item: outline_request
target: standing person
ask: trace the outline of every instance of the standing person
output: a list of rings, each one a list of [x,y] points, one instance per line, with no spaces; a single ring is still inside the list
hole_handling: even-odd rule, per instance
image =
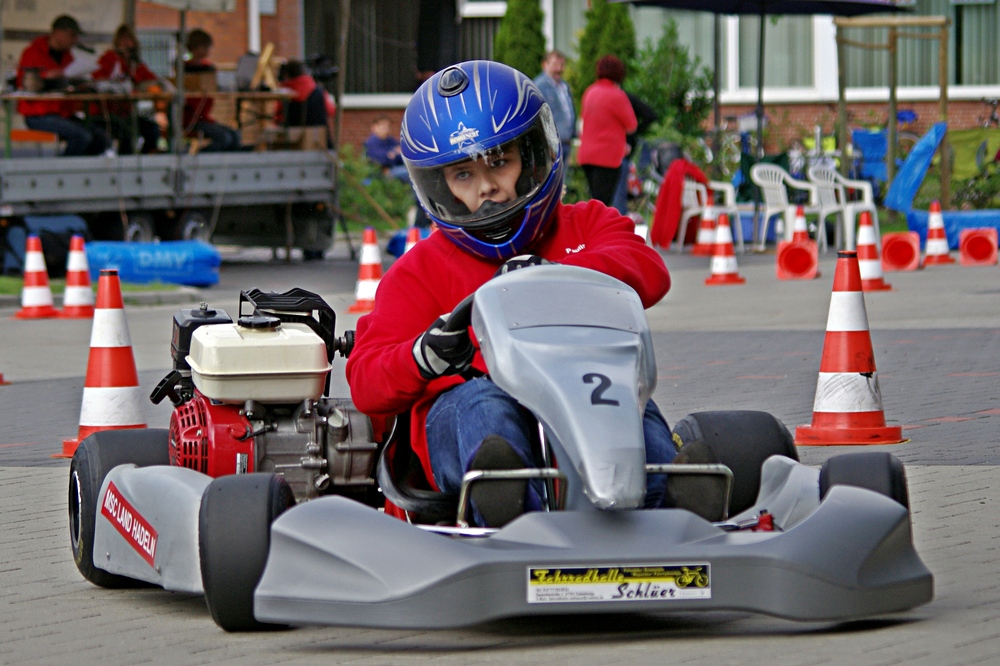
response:
[[[345,370],[356,408],[369,415],[410,414],[410,443],[432,488],[457,494],[463,474],[470,469],[532,467],[535,459],[531,444],[538,423],[514,399],[485,376],[466,381],[458,374],[469,367],[485,371],[485,363],[468,331],[445,333],[442,329],[455,305],[497,274],[551,262],[594,269],[624,281],[636,290],[647,308],[667,294],[671,280],[661,257],[635,234],[633,222],[595,200],[566,206],[560,202],[564,170],[562,150],[550,112],[537,87],[523,74],[499,62],[475,61],[452,66],[434,75],[419,88],[404,113],[401,150],[420,202],[439,229],[396,261],[380,281],[373,312],[359,319],[354,346]],[[474,485],[472,492],[473,516],[478,525],[501,526],[524,511],[541,508],[538,488],[522,480]],[[670,463],[676,452],[668,425],[652,400],[646,406],[644,420],[647,462]],[[658,507],[664,496],[666,479],[650,476],[645,504]]]
[[[64,156],[99,155],[106,150],[108,143],[105,133],[98,127],[86,125],[76,114],[79,109],[78,103],[71,101],[35,101],[25,98],[18,101],[18,111],[24,118],[28,128],[57,134],[66,144]],[[35,38],[22,53],[18,66],[16,82],[19,89],[23,89],[26,72],[36,74],[45,82],[52,82],[65,77],[65,70],[74,60],[71,50],[82,32],[77,21],[69,15],[61,15],[54,20],[49,34]]]
[[[200,133],[210,140],[210,144],[201,150],[208,152],[231,151],[240,150],[241,142],[240,133],[236,130],[216,122],[210,113],[214,102],[210,96],[198,96],[185,99],[183,111],[183,125],[186,132]],[[215,72],[215,67],[208,59],[213,43],[212,35],[201,29],[195,29],[188,33],[186,44],[188,52],[184,66],[185,73]]]
[[[333,128],[333,121],[337,106],[331,95],[317,83],[313,76],[308,72],[303,62],[298,60],[290,60],[279,68],[278,80],[281,87],[291,90],[294,94],[293,98],[281,106],[275,120],[278,124],[289,127],[324,126],[327,130],[327,147],[332,148]]]
[[[626,135],[627,152],[611,204],[611,206],[624,215],[628,213],[627,207],[628,199],[628,182],[636,147],[639,143],[641,135],[658,119],[656,112],[651,106],[632,93],[625,92],[628,98],[637,119],[637,127],[635,131]]]
[[[576,114],[573,102],[572,94],[567,82],[562,78],[566,61],[566,56],[556,49],[548,52],[542,62],[542,73],[535,77],[534,82],[552,111],[555,124],[562,146],[564,160],[570,160],[572,141],[576,133]]]
[[[123,24],[115,32],[111,48],[101,55],[98,61],[98,68],[92,75],[94,79],[125,83],[129,87],[141,88],[159,82],[158,77],[141,61],[138,38],[130,26]],[[136,128],[142,140],[141,152],[147,154],[157,151],[162,128],[150,117],[139,115],[132,116],[134,112],[131,102],[113,102],[104,107],[92,104],[91,115],[101,117],[106,112],[104,119],[106,129],[118,142],[118,154],[132,154],[134,150],[133,140]]]
[[[610,206],[628,150],[626,135],[637,130],[637,119],[626,94],[619,86],[625,77],[625,66],[620,59],[612,55],[606,55],[599,59],[596,65],[597,80],[583,93],[581,115],[583,123],[577,161],[582,165],[588,181],[592,197]]]

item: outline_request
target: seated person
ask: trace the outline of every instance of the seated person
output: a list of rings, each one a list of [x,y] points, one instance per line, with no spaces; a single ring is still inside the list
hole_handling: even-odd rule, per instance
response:
[[[464,473],[471,469],[504,469],[535,466],[532,441],[538,431],[534,417],[486,376],[466,381],[458,374],[470,367],[486,372],[485,363],[468,331],[447,334],[441,329],[457,304],[497,274],[550,261],[597,270],[626,282],[636,290],[646,308],[658,302],[669,291],[670,278],[661,256],[636,236],[632,221],[597,201],[561,204],[564,168],[561,145],[546,103],[529,78],[504,64],[479,62],[456,65],[434,75],[415,93],[404,114],[402,155],[421,203],[439,229],[402,256],[381,279],[373,312],[357,321],[356,342],[345,368],[356,408],[369,415],[410,414],[410,443],[432,488],[457,495]],[[539,484],[514,480],[479,484],[471,489],[474,523],[498,528],[524,511],[541,509]],[[647,463],[670,463],[677,453],[669,427],[652,400],[645,407],[644,424]],[[667,482],[661,475],[648,478],[646,507],[661,506]],[[505,118],[501,131],[494,130],[494,118]],[[439,91],[443,76],[447,82],[448,98]],[[475,74],[482,87],[470,84]],[[441,149],[433,153],[425,147],[436,145]]]
[[[24,118],[28,129],[56,133],[66,144],[64,156],[101,155],[108,146],[107,136],[101,128],[88,125],[76,115],[80,105],[72,101],[34,101],[22,98],[18,103],[18,111]],[[71,50],[78,40],[81,30],[76,20],[69,15],[61,15],[53,21],[50,33],[36,38],[22,52],[18,66],[16,82],[19,89],[24,87],[25,73],[30,70],[38,74],[45,83],[49,84],[65,78],[65,69],[74,59]]]
[[[211,115],[213,101],[210,96],[192,96],[185,100],[182,120],[185,133],[199,133],[210,140],[210,144],[201,150],[205,152],[233,151],[241,149],[241,137],[237,130],[216,122]],[[186,46],[188,53],[185,59],[184,73],[215,72],[215,66],[207,59],[213,44],[213,38],[203,29],[194,29],[187,35]]]
[[[336,110],[336,106],[332,96],[321,87],[307,71],[303,63],[297,60],[291,60],[280,67],[278,79],[281,87],[293,91],[294,97],[282,106],[275,119],[278,124],[288,127],[322,126],[327,128],[327,145],[332,148],[332,123]]]
[[[98,61],[98,68],[91,76],[96,80],[104,80],[123,83],[126,90],[156,84],[160,79],[141,61],[137,36],[130,26],[123,24],[117,30],[114,36],[111,49],[102,54]],[[118,153],[124,155],[134,153],[133,139],[136,128],[142,140],[141,152],[145,154],[156,152],[162,129],[152,118],[135,114],[131,102],[110,102],[105,105],[91,104],[91,116],[102,120],[111,135],[118,140]]]
[[[388,117],[383,115],[376,118],[371,125],[371,133],[364,143],[365,152],[368,159],[381,166],[384,173],[405,182],[411,182],[401,154],[399,141],[392,135],[391,126],[391,121]]]

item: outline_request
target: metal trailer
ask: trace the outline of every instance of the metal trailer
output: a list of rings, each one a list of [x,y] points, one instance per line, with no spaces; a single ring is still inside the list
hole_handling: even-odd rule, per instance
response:
[[[200,239],[215,243],[293,248],[320,255],[333,243],[336,177],[335,153],[324,151],[286,151],[140,155],[132,156],[0,160],[0,218],[76,213],[84,216],[95,238],[117,240]]]

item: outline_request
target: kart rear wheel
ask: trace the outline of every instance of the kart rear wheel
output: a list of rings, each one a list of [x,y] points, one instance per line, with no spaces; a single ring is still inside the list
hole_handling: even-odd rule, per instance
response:
[[[849,485],[874,491],[892,499],[909,509],[907,482],[902,462],[892,454],[885,452],[860,452],[835,456],[823,463],[820,473],[820,500],[824,498],[831,487],[835,485]]]
[[[208,608],[216,624],[228,632],[280,629],[284,626],[259,622],[253,617],[254,591],[264,570],[269,550],[271,523],[295,502],[293,494],[285,479],[275,474],[256,473],[222,477],[215,480],[207,487],[203,496],[199,516],[199,548],[203,587]]]
[[[728,410],[693,413],[678,421],[673,428],[675,439],[679,438],[683,444],[674,462],[678,464],[688,463],[723,464],[730,468],[734,475],[728,515],[735,515],[752,506],[756,500],[760,486],[762,465],[771,455],[781,455],[797,461],[798,457],[793,438],[784,424],[768,412]],[[704,480],[697,477],[677,476],[668,480],[668,492],[678,506],[689,506],[691,501],[683,498],[696,495],[699,487],[704,487]],[[717,511],[697,512],[704,517],[718,515]]]
[[[80,443],[71,462],[68,495],[70,542],[77,568],[86,580],[101,587],[118,588],[146,586],[145,582],[106,572],[94,565],[93,551],[96,517],[100,504],[100,491],[106,476],[114,467],[123,464],[134,464],[140,467],[169,464],[168,431],[164,429],[129,429],[102,431],[92,434]]]

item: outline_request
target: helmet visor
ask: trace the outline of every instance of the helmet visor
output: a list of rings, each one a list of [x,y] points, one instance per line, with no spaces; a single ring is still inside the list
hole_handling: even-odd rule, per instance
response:
[[[529,202],[547,180],[557,156],[560,144],[548,106],[543,104],[542,111],[526,131],[514,139],[490,148],[475,143],[459,148],[457,160],[443,166],[423,167],[407,164],[413,186],[421,203],[433,216],[446,223],[471,230],[487,228],[511,217]]]

